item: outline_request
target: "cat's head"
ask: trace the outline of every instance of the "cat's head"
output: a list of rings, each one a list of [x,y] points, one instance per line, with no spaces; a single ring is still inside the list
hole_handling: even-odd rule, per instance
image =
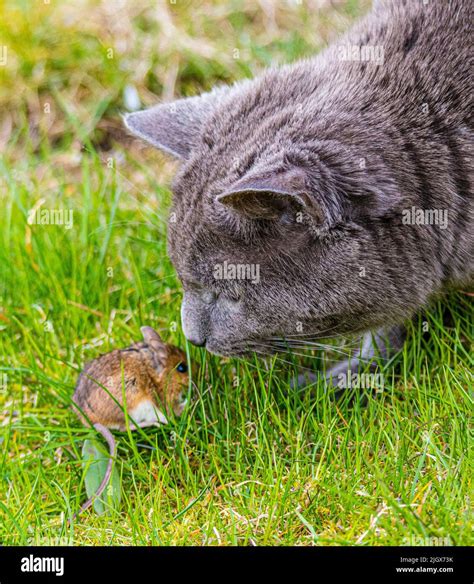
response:
[[[183,285],[182,321],[184,332],[190,341],[220,355],[241,354],[249,350],[272,351],[282,347],[280,339],[331,336],[365,329],[386,323],[388,314],[396,321],[410,310],[410,300],[397,294],[398,283],[394,278],[395,264],[387,266],[391,243],[374,235],[373,225],[386,223],[392,205],[391,196],[396,187],[380,159],[357,146],[360,136],[354,135],[354,147],[342,146],[337,139],[338,134],[347,129],[347,120],[341,118],[333,125],[327,111],[315,111],[313,105],[305,102],[292,86],[271,88],[264,80],[218,90],[202,96],[180,100],[128,115],[125,124],[134,133],[160,149],[180,159],[181,165],[173,183],[173,197],[168,236],[169,254]]]

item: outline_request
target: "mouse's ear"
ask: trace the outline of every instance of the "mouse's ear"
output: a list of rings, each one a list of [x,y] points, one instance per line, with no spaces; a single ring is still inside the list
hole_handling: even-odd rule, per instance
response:
[[[140,329],[142,333],[145,343],[149,345],[153,349],[158,352],[167,352],[167,347],[157,332],[151,327],[147,326],[144,326]]]

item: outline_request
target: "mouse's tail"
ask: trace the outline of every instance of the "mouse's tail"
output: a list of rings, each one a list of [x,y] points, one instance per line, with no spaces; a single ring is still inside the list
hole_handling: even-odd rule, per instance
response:
[[[116,448],[115,440],[112,434],[108,428],[97,422],[93,427],[104,437],[109,447],[109,459],[104,477],[95,494],[88,499],[73,516],[74,519],[80,514],[91,506],[96,498],[100,497],[100,496],[108,485],[112,472],[113,460],[115,458]]]

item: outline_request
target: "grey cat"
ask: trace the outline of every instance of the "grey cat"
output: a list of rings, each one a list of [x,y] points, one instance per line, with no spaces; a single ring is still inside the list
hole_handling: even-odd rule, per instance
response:
[[[182,322],[187,339],[219,355],[240,355],[278,351],[289,345],[338,335],[370,332],[357,356],[328,372],[329,378],[349,369],[356,372],[361,361],[371,364],[376,347],[381,356],[403,344],[403,323],[436,296],[451,287],[468,286],[473,276],[472,184],[473,180],[473,43],[474,1],[399,0],[376,2],[372,12],[339,41],[314,58],[267,71],[257,78],[126,116],[126,124],[130,131],[182,161],[173,185],[174,198],[169,231],[169,254],[183,285]]]

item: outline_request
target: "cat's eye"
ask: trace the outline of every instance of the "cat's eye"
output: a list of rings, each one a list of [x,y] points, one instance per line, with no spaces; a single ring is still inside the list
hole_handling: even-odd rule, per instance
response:
[[[203,302],[207,304],[211,304],[215,302],[217,295],[215,292],[208,290],[205,291],[201,293],[201,298]]]
[[[183,362],[181,362],[177,365],[176,370],[181,373],[186,373],[188,370],[187,364]]]
[[[282,213],[279,219],[280,224],[285,225],[294,225],[296,222],[295,214],[293,213],[285,212],[283,213]]]
[[[233,290],[226,293],[225,298],[228,301],[235,304],[240,302],[241,301],[243,296],[242,292],[235,290]]]

